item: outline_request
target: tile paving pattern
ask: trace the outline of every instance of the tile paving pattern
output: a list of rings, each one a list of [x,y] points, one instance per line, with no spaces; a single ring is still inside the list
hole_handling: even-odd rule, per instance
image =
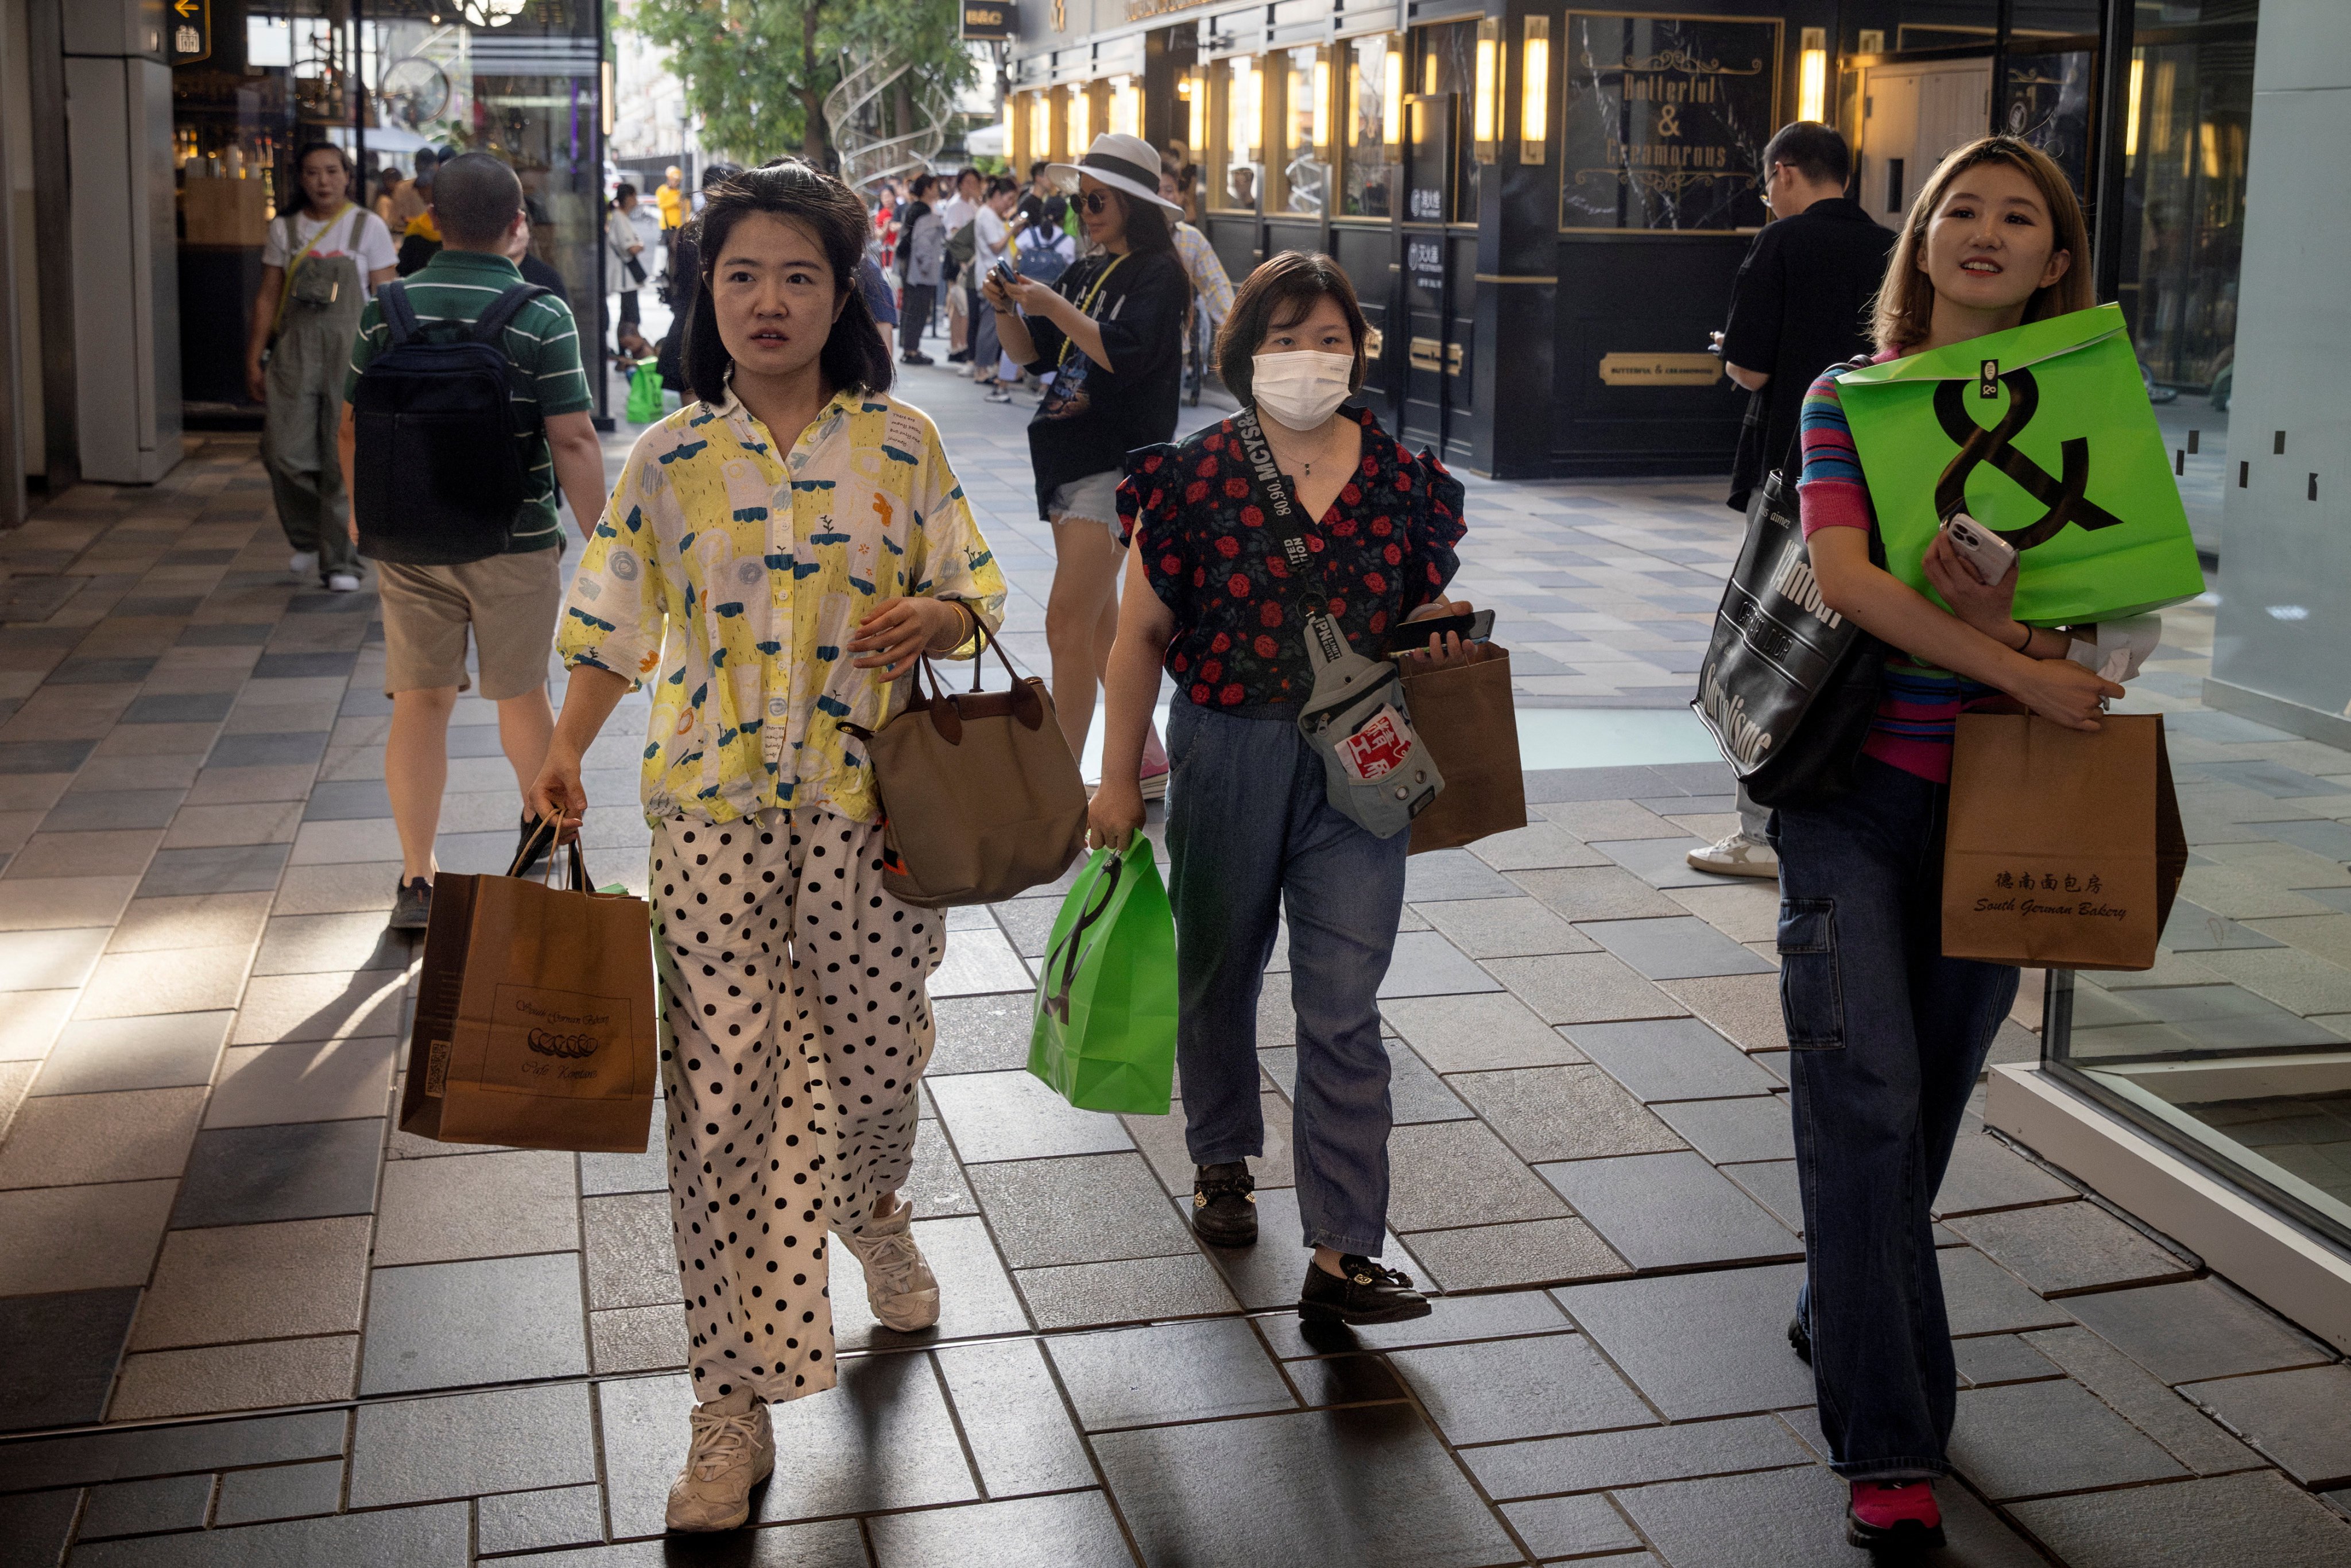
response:
[[[1728,778],[1712,764],[1539,773],[1529,829],[1416,862],[1384,1009],[1397,1071],[1392,1256],[1445,1292],[1425,1322],[1311,1336],[1288,1310],[1301,1270],[1284,1132],[1295,1065],[1284,959],[1268,977],[1261,1046],[1270,1132],[1255,1252],[1203,1250],[1181,1221],[1189,1177],[1175,1122],[1073,1113],[1024,1074],[1027,993],[1055,893],[955,915],[912,1192],[945,1302],[935,1333],[903,1337],[873,1322],[841,1254],[840,1390],[777,1411],[782,1465],[726,1560],[778,1564],[1413,1563],[1811,1564],[1850,1560],[1802,1367],[1781,1337],[1802,1264],[1767,887],[1690,873],[1681,851],[1723,829]],[[684,1348],[657,1153],[576,1156],[437,1145],[392,1126],[415,955],[381,929],[397,854],[381,784],[381,634],[372,596],[333,597],[289,583],[250,440],[213,438],[153,490],[76,489],[0,545],[0,1561],[56,1565],[533,1563],[593,1568],[679,1561],[655,1536],[685,1434]],[[2334,1354],[1970,1122],[1938,1208],[1964,1384],[1946,1562],[2309,1565],[2351,1561],[2351,1527],[2323,1497],[2351,1483],[2351,1375]],[[2147,684],[2170,709],[2199,865],[2158,985],[2100,991],[2144,1029],[2351,1010],[2344,944],[2351,758],[2194,706],[2210,618],[2189,613]],[[1474,480],[1461,591],[1503,608],[1524,704],[1669,706],[1684,693],[1738,525],[1704,484],[1509,485]],[[1030,517],[1019,423],[935,371],[922,380],[1015,589],[1007,643],[1040,666],[1050,543]],[[467,696],[457,710],[440,858],[452,870],[496,870],[509,852],[515,803],[490,706]],[[600,877],[643,884],[631,703],[589,758],[590,846]]]

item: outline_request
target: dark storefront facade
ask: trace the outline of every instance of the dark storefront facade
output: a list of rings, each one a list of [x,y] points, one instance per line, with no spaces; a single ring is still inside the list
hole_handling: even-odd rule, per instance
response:
[[[1023,8],[1008,117],[1014,159],[1065,156],[1096,130],[1137,128],[1157,146],[1182,141],[1200,168],[1197,220],[1235,277],[1286,246],[1327,249],[1348,268],[1381,335],[1370,395],[1407,434],[1473,470],[1507,477],[1727,473],[1745,397],[1705,351],[1751,235],[1763,222],[1759,154],[1778,125],[1801,117],[1836,123],[1858,150],[1855,193],[1882,222],[1895,225],[1943,152],[1997,125],[2029,137],[2060,159],[2095,213],[2102,292],[2132,309],[2151,375],[2200,418],[2216,386],[2224,414],[2246,145],[2255,0],[1709,0],[1690,9],[1442,0],[1285,0],[1241,7],[1154,0],[1068,0]],[[2225,447],[2208,418],[2196,455]]]

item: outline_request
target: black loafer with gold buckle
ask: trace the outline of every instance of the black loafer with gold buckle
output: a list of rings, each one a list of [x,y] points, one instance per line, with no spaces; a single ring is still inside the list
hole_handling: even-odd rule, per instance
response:
[[[1196,1166],[1192,1220],[1196,1234],[1208,1244],[1224,1247],[1251,1246],[1258,1240],[1258,1218],[1254,1196],[1254,1182],[1244,1161],[1236,1161]]]
[[[1341,1260],[1344,1277],[1332,1275],[1310,1260],[1299,1304],[1300,1317],[1309,1322],[1337,1322],[1360,1325],[1403,1322],[1427,1316],[1433,1311],[1427,1300],[1414,1288],[1411,1277],[1400,1271],[1385,1269],[1371,1259],[1357,1255],[1344,1255]]]

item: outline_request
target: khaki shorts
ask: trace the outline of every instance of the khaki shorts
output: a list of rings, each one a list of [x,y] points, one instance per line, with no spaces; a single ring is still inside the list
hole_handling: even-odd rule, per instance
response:
[[[564,592],[561,549],[552,548],[493,557],[454,566],[423,566],[376,561],[386,644],[384,693],[469,686],[465,659],[469,624],[476,648],[481,695],[495,701],[518,696],[544,685]]]

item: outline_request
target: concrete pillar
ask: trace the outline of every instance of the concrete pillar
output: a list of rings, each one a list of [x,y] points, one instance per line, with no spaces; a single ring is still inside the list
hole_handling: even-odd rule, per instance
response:
[[[2224,518],[2223,593],[2207,702],[2338,746],[2351,746],[2351,393],[2342,368],[2351,354],[2351,299],[2343,287],[2345,256],[2351,253],[2351,168],[2339,151],[2351,143],[2351,8],[2335,0],[2265,0],[2260,13]]]

